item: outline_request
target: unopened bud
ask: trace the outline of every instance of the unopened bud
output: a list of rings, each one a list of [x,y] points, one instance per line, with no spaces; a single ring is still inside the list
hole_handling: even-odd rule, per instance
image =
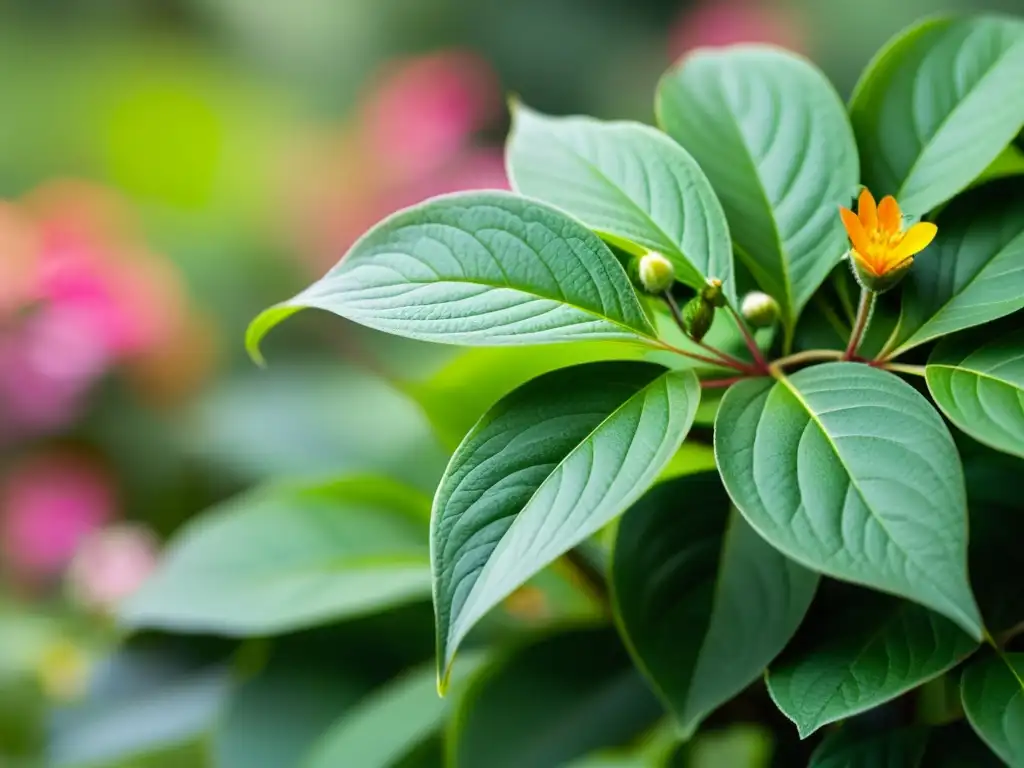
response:
[[[856,280],[865,290],[880,294],[892,289],[902,280],[913,264],[913,257],[909,257],[882,275],[875,274],[871,269],[866,266],[855,256],[855,252],[851,252],[850,260]]]
[[[715,313],[715,306],[709,301],[699,295],[692,299],[683,307],[682,314],[685,333],[696,342],[700,342],[711,327]]]
[[[753,291],[744,296],[741,305],[741,312],[745,319],[753,326],[759,328],[769,327],[777,321],[780,315],[780,308],[776,300],[767,294],[759,291]]]
[[[701,290],[701,295],[705,301],[711,303],[714,307],[719,308],[725,306],[726,298],[722,286],[722,281],[717,278],[708,278],[705,287]]]
[[[645,292],[655,295],[659,295],[670,289],[675,281],[675,272],[672,263],[665,257],[659,253],[651,251],[640,258],[637,265],[637,275],[642,288]]]

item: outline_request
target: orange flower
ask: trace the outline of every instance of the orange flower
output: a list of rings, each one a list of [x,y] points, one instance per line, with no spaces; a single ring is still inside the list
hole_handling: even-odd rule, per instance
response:
[[[852,244],[851,257],[857,272],[870,290],[883,290],[890,287],[903,275],[913,262],[913,256],[926,248],[936,235],[937,228],[933,223],[919,222],[904,232],[901,209],[893,196],[885,196],[877,207],[871,192],[865,189],[860,194],[857,214],[840,205],[840,215]]]

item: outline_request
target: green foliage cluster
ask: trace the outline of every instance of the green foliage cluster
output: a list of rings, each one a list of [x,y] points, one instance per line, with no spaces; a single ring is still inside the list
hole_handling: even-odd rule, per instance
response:
[[[376,330],[420,340],[470,346],[540,345],[497,374],[483,351],[463,363],[469,396],[431,412],[440,436],[466,429],[431,502],[383,480],[351,479],[313,488],[279,487],[244,498],[189,527],[158,577],[130,603],[125,617],[135,625],[254,636],[361,616],[433,595],[438,679],[441,690],[469,678],[463,694],[436,699],[432,670],[415,671],[380,702],[370,699],[326,736],[309,765],[387,765],[435,732],[453,707],[445,753],[457,765],[563,765],[597,748],[623,745],[654,725],[663,707],[678,726],[660,749],[657,737],[614,765],[687,764],[672,745],[765,691],[802,737],[827,729],[809,765],[984,765],[993,758],[1024,767],[1024,654],[1015,643],[1024,618],[1019,569],[1007,565],[1020,549],[1020,459],[1024,453],[1024,169],[1024,22],[1006,17],[927,20],[893,40],[868,67],[847,106],[812,64],[777,48],[743,46],[693,53],[665,75],[657,90],[658,129],[634,123],[546,117],[516,104],[507,158],[515,193],[477,192],[440,197],[396,214],[371,229],[325,277],[253,321],[248,341],[253,355],[267,330],[304,307],[322,309]],[[935,222],[939,232],[896,288],[879,297],[854,281],[839,206],[852,206],[862,188],[897,198],[908,220]],[[568,565],[610,611],[595,624],[549,631],[495,657],[480,635],[492,613],[554,564]],[[671,263],[676,282],[666,291],[644,291],[642,260],[653,251]],[[386,744],[367,741],[359,725],[377,717],[392,724]],[[753,330],[739,307],[753,290],[759,310]],[[692,305],[709,317],[710,331],[695,333]]]

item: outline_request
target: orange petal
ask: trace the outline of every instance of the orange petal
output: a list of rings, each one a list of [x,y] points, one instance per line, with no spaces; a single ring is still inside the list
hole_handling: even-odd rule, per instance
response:
[[[927,222],[920,222],[912,226],[907,232],[891,254],[891,260],[898,263],[924,250],[932,242],[938,230],[935,224]]]
[[[858,205],[858,214],[863,227],[867,232],[871,232],[877,228],[878,222],[876,203],[874,198],[868,189],[864,188],[859,196]]]
[[[869,249],[870,241],[859,218],[851,211],[844,207],[840,206],[840,214],[842,221],[854,248],[862,253],[867,253]]]
[[[852,258],[862,269],[872,275],[879,276],[880,274],[874,262],[868,259],[856,249],[851,249],[850,253]]]
[[[898,204],[893,197],[890,195],[883,198],[878,207],[877,213],[880,226],[882,230],[891,235],[900,232],[902,228],[902,214]]]

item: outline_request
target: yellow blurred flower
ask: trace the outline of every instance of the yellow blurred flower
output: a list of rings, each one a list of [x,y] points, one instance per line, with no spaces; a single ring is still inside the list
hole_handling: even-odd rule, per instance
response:
[[[925,249],[935,237],[938,228],[933,224],[926,222],[916,223],[907,230],[903,230],[903,215],[896,200],[891,196],[884,197],[878,205],[869,190],[865,189],[860,194],[857,214],[840,205],[840,215],[853,247],[849,253],[859,276],[869,290],[881,291],[892,287],[912,264],[914,255]]]
[[[88,683],[91,666],[90,658],[81,647],[67,639],[58,639],[42,649],[36,669],[39,681],[46,695],[53,700],[66,702],[74,700],[84,695]]]

